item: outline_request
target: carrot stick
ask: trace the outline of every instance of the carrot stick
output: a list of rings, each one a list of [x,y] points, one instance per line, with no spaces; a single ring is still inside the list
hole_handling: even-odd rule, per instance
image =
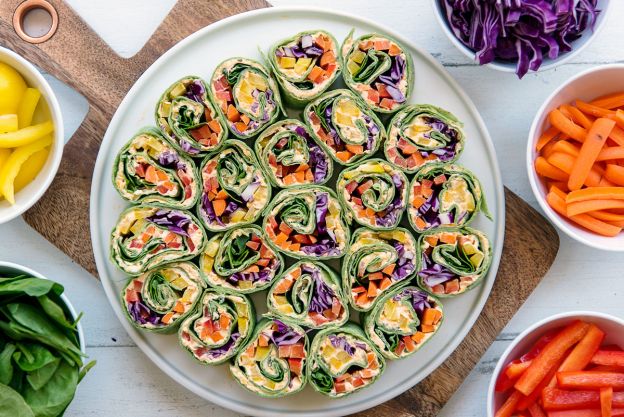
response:
[[[611,224],[612,225],[617,227],[624,228],[624,221],[608,221],[607,223]]]
[[[601,150],[596,160],[597,161],[613,160],[620,159],[624,159],[624,146],[616,146],[614,147],[606,147]]]
[[[619,108],[616,112],[615,116],[612,118],[620,128],[624,128],[624,110],[620,109]]]
[[[616,208],[624,208],[624,200],[589,200],[573,203],[567,204],[567,212],[568,216],[572,216],[584,213],[596,211],[601,210],[606,210]]]
[[[567,182],[560,182],[552,181],[548,183],[548,187],[549,191],[556,189],[558,193],[559,192],[565,194],[570,191],[567,188]],[[565,197],[561,197],[564,198],[565,200]]]
[[[565,172],[558,168],[552,165],[543,157],[539,156],[535,161],[535,168],[537,173],[542,176],[560,181],[567,181],[569,176]]]
[[[514,391],[507,399],[503,405],[496,411],[495,417],[511,417],[514,413],[517,404],[520,400],[522,398],[522,394],[518,391]]]
[[[603,108],[608,109],[612,109],[624,106],[624,92],[619,92],[607,95],[598,98],[591,102],[592,105]]]
[[[624,214],[620,214],[614,213],[607,211],[595,211],[588,213],[588,214],[597,219],[609,222],[617,222],[624,221]]]
[[[614,127],[609,136],[610,140],[611,139],[620,146],[624,146],[624,129],[621,128],[617,126],[615,127]]]
[[[598,234],[609,237],[617,236],[621,232],[622,228],[610,224],[594,218],[586,214],[580,214],[569,218],[572,222],[576,223],[585,228]],[[546,197],[547,202],[556,212],[562,216],[567,217],[566,206],[566,201],[554,193],[548,193]]]
[[[575,123],[580,125],[587,129],[588,129],[592,126],[594,119],[589,117],[577,108],[567,104],[562,106],[570,115],[570,117]]]
[[[624,167],[618,165],[612,164],[607,164],[605,172],[605,178],[614,183],[618,185],[624,186]]]
[[[574,202],[590,200],[620,199],[624,199],[624,188],[620,187],[590,187],[584,189],[572,191],[568,195],[566,201],[568,204]]]
[[[553,140],[545,145],[542,149],[541,151],[541,155],[546,158],[548,158],[554,151],[555,146],[558,141],[559,140]]]
[[[581,100],[576,100],[575,104],[578,109],[584,113],[598,117],[604,118],[615,114],[615,112],[611,110],[605,109],[585,102]]]
[[[556,152],[546,159],[552,165],[569,174],[571,172],[574,162],[574,157],[568,154]],[[604,172],[599,166],[594,166],[590,171],[590,173],[585,181],[585,186],[592,187],[615,186],[613,184],[603,178]]]
[[[549,122],[563,133],[580,142],[584,141],[587,133],[586,130],[569,119],[560,111],[557,109],[555,109],[550,112],[549,117]]]
[[[582,187],[590,172],[595,161],[607,138],[615,126],[615,122],[609,119],[603,118],[599,118],[594,123],[588,132],[586,139],[582,146],[578,156],[570,173],[570,177],[568,181],[568,188],[571,190],[577,190]]]
[[[549,192],[552,192],[558,195],[561,199],[565,200],[567,196],[567,193],[560,188],[554,185],[553,185],[549,188]]]
[[[560,132],[558,129],[553,126],[552,126],[542,133],[542,134],[538,140],[536,145],[536,149],[538,152],[541,151],[544,146],[558,135]]]
[[[580,147],[577,146],[572,143],[565,140],[556,141],[552,148],[553,153],[554,152],[563,152],[571,155],[575,157],[577,157],[580,151]]]

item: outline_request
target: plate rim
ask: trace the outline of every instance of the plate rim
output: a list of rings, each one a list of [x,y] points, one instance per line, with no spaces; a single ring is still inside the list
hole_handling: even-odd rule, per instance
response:
[[[140,337],[138,330],[133,327],[124,316],[122,311],[113,304],[111,297],[118,298],[117,290],[112,285],[112,280],[102,278],[108,256],[102,256],[102,250],[99,239],[93,238],[100,235],[96,227],[97,211],[97,183],[104,173],[106,155],[101,150],[105,144],[112,141],[111,126],[117,125],[118,109],[124,106],[148,78],[162,66],[174,52],[208,32],[214,31],[242,20],[261,17],[265,15],[308,12],[342,18],[372,27],[393,37],[410,48],[417,51],[429,65],[433,66],[448,85],[455,91],[470,113],[479,132],[483,135],[485,148],[492,165],[496,209],[497,215],[495,235],[498,244],[493,253],[493,259],[488,276],[495,275],[481,285],[487,290],[478,297],[475,306],[464,321],[469,324],[460,330],[437,358],[427,364],[419,375],[413,374],[392,388],[369,399],[356,404],[337,405],[330,410],[323,410],[323,416],[339,416],[360,412],[389,401],[413,387],[434,372],[457,348],[471,331],[491,293],[497,275],[502,252],[505,234],[505,193],[497,155],[488,128],[473,101],[459,84],[448,72],[445,67],[426,50],[385,25],[359,15],[333,9],[307,6],[272,6],[240,13],[212,23],[202,28],[179,41],[152,63],[135,82],[119,105],[112,118],[102,140],[94,168],[90,193],[90,229],[93,253],[101,282],[108,300],[122,326],[136,345],[159,369],[179,384],[200,397],[215,404],[234,411],[251,415],[268,416],[294,416],[305,417],[318,415],[318,411],[288,411],[266,408],[258,409],[241,402],[222,398],[182,375],[180,371]]]

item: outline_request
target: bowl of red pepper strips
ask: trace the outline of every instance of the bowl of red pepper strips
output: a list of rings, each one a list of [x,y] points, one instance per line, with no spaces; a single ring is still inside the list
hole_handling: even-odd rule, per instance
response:
[[[488,417],[613,417],[624,416],[624,331],[624,320],[606,314],[594,312],[568,312],[549,317],[533,325],[518,336],[505,351],[499,360],[492,376],[488,390]]]

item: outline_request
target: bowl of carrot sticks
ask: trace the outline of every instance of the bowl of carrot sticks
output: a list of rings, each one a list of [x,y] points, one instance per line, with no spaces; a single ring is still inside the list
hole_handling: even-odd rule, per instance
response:
[[[624,251],[624,148],[624,64],[615,64],[594,68],[576,75],[553,93],[540,108],[531,127],[527,149],[527,168],[532,189],[539,204],[553,223],[566,234],[578,241],[595,248],[614,251]]]
[[[624,416],[624,320],[605,314],[594,312],[571,312],[554,315],[538,322],[522,333],[513,341],[500,358],[493,374],[488,390],[488,417],[510,417],[514,416],[549,417],[587,417]]]

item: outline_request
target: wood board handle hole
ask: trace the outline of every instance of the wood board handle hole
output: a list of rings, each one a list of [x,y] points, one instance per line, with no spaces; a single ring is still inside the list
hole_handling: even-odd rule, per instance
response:
[[[16,9],[13,16],[13,27],[18,36],[25,41],[34,44],[43,43],[52,37],[58,28],[58,13],[52,4],[45,0],[26,0],[19,5]],[[31,26],[43,26],[45,30],[40,34],[29,30]]]

